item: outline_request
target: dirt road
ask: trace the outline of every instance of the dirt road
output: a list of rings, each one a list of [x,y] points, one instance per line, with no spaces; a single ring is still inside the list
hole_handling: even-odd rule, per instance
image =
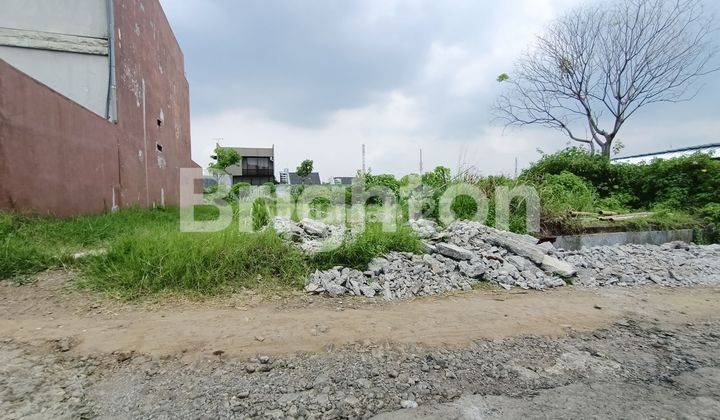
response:
[[[36,284],[17,287],[0,282],[0,412],[10,419],[26,416],[175,417],[365,417],[382,413],[391,417],[487,417],[499,413],[521,417],[541,408],[554,416],[596,414],[603,404],[587,404],[587,411],[562,401],[582,395],[623,400],[607,407],[606,415],[623,415],[617,408],[644,399],[674,401],[699,416],[720,415],[720,397],[708,388],[720,390],[720,288],[612,288],[591,290],[571,288],[542,293],[480,290],[461,295],[396,303],[325,299],[300,295],[263,298],[252,294],[202,303],[165,300],[161,303],[127,304],[66,289],[70,273],[56,272],[42,274]],[[656,403],[647,417],[679,414]],[[392,411],[418,404],[419,410]]]

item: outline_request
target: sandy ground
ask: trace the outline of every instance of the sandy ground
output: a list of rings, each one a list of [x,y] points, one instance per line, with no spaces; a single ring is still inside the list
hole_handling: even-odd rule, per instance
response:
[[[677,417],[720,418],[720,291],[720,287],[669,288],[655,287],[588,289],[567,287],[546,292],[479,290],[463,294],[389,303],[378,301],[313,297],[300,294],[278,295],[245,294],[200,302],[168,298],[155,302],[125,303],[70,288],[72,273],[56,271],[42,274],[34,284],[18,286],[0,282],[0,418],[226,418],[368,418],[377,414],[387,418],[478,418],[565,417],[670,418]]]
[[[720,288],[663,288],[659,287],[588,289],[566,288],[543,292],[476,291],[462,295],[428,298],[398,303],[387,303],[364,300],[332,299],[299,295],[263,298],[253,295],[241,295],[224,301],[124,304],[67,288],[66,283],[72,274],[53,271],[40,276],[36,284],[20,287],[0,283],[0,336],[29,344],[70,338],[74,343],[73,352],[77,355],[134,351],[140,354],[205,356],[221,349],[227,357],[246,357],[260,353],[278,355],[306,351],[321,351],[329,345],[340,346],[369,340],[376,343],[417,344],[432,346],[464,346],[480,338],[489,339],[534,335],[557,337],[564,335],[567,330],[590,331],[601,328],[627,317],[658,320],[673,325],[716,316],[720,313]]]

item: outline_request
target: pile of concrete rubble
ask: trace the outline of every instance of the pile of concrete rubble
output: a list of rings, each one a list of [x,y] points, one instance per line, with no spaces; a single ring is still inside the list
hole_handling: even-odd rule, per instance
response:
[[[576,251],[560,251],[557,256],[578,267],[575,282],[585,286],[621,286],[651,284],[660,284],[666,286],[687,286],[697,284],[720,284],[720,245],[701,246],[682,242],[675,242],[662,245],[638,245],[634,244],[598,247]]]
[[[289,219],[280,217],[275,217],[272,225],[275,231],[279,233],[282,237],[291,242],[298,248],[307,253],[314,253],[332,247],[339,245],[346,239],[351,239],[346,236],[346,230],[342,227],[327,224],[310,219],[304,219],[298,222],[295,222]]]
[[[456,222],[440,233],[435,222],[424,220],[410,221],[411,226],[423,240],[426,255],[392,252],[384,257],[373,260],[365,272],[339,267],[325,271],[317,271],[312,275],[306,290],[312,293],[326,293],[332,296],[350,295],[372,297],[380,295],[389,300],[439,294],[457,290],[468,290],[481,281],[488,281],[499,285],[509,290],[514,287],[540,290],[566,285],[564,278],[572,277],[577,272],[573,266],[553,256],[554,248],[549,244],[538,245],[535,238],[494,229],[475,222]]]
[[[444,230],[440,230],[435,222],[427,220],[411,220],[409,224],[422,240],[425,254],[394,252],[373,260],[365,272],[343,267],[313,273],[305,290],[311,293],[335,296],[349,295],[371,297],[381,296],[388,300],[403,299],[471,289],[480,282],[490,282],[508,290],[516,288],[541,290],[563,286],[569,283],[590,287],[605,286],[625,286],[655,283],[668,286],[702,284],[720,284],[720,245],[702,246],[678,242],[662,245],[620,245],[570,251],[559,250],[549,243],[538,244],[536,238],[495,229],[476,222],[460,221],[454,223]],[[284,218],[276,218],[273,223],[274,229],[305,252],[312,253],[338,245],[344,240],[352,240],[344,228],[306,219],[296,223]]]

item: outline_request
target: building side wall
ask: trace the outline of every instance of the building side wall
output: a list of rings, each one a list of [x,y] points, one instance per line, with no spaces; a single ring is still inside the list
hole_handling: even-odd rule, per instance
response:
[[[156,204],[175,204],[179,202],[179,168],[195,166],[191,163],[189,89],[184,72],[184,57],[158,0],[115,0],[115,44],[118,108],[118,126],[123,134],[119,144],[123,185],[123,204],[149,206]],[[162,152],[158,151],[158,143],[162,148]]]
[[[118,109],[118,123],[114,124],[63,96],[0,59],[0,208],[65,217],[110,210],[113,206],[127,207],[137,205],[145,207],[162,204],[175,205],[179,203],[179,172],[181,167],[196,167],[190,156],[189,90],[184,73],[183,57],[158,0],[115,0],[116,62]]]
[[[110,210],[113,202],[113,189],[117,195],[119,186],[116,132],[107,121],[34,80],[0,59],[0,207],[10,209],[62,216],[69,216],[81,213],[92,213]]]

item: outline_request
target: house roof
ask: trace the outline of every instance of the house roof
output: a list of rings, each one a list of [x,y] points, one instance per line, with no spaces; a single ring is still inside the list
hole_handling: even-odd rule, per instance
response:
[[[230,147],[233,149],[242,157],[269,157],[274,158],[274,148],[259,148],[237,147]]]
[[[320,177],[318,172],[312,172],[309,176],[302,178],[295,172],[289,172],[289,185],[321,185]]]

